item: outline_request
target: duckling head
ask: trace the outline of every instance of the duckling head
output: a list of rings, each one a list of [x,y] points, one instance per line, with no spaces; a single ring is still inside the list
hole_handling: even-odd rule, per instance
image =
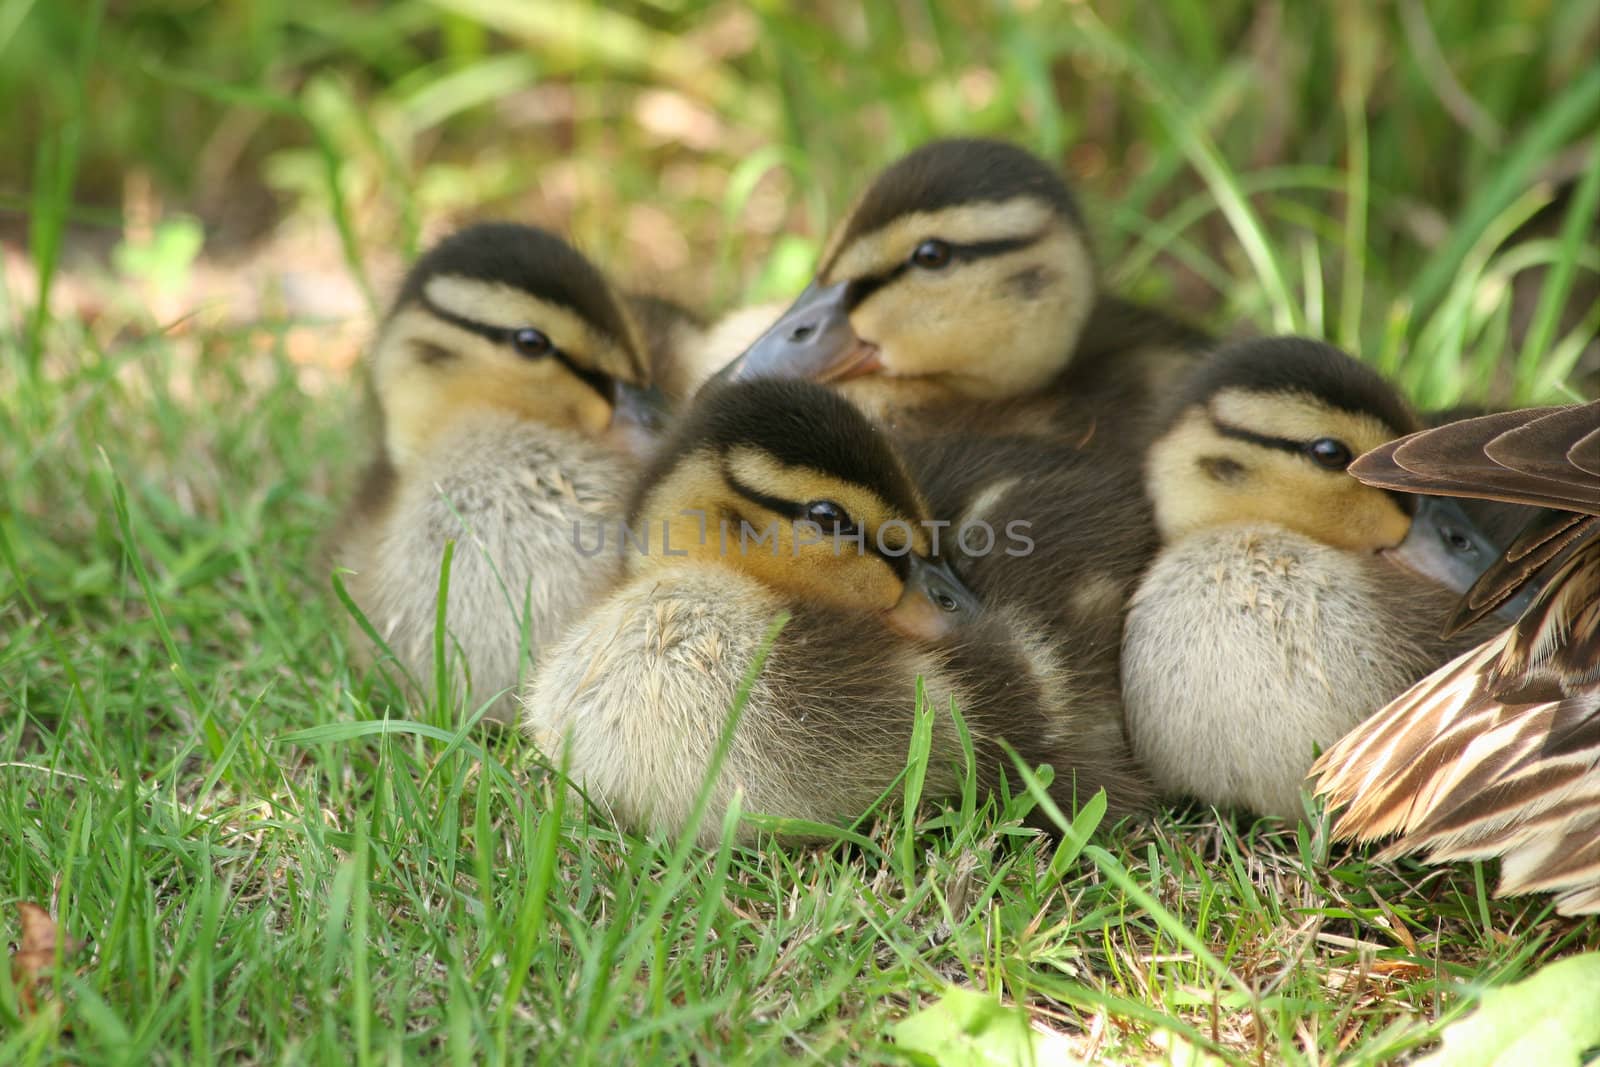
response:
[[[934,549],[924,500],[884,433],[847,401],[823,387],[802,381],[768,379],[713,385],[702,392],[642,479],[629,512],[634,551],[625,552],[633,574],[698,562],[733,568],[794,602],[883,615],[885,623],[905,635],[925,639],[944,637],[977,616],[980,604]]]
[[[1225,347],[1190,375],[1170,404],[1164,430],[1146,454],[1146,484],[1162,539],[1170,544],[1190,533],[1229,523],[1265,523],[1288,529],[1327,545],[1356,553],[1379,553],[1455,589],[1465,589],[1498,553],[1490,539],[1477,530],[1459,506],[1446,498],[1423,498],[1366,487],[1346,472],[1354,457],[1418,428],[1418,420],[1394,388],[1372,369],[1332,346],[1300,338],[1267,338]]]
[[[466,227],[432,247],[411,269],[385,322],[373,358],[373,385],[383,423],[383,445],[390,461],[401,469],[427,451],[430,443],[462,421],[502,412],[559,430],[595,438],[649,420],[654,399],[647,392],[648,362],[640,335],[602,273],[568,244],[546,231],[518,224],[490,223]]]
[[[1096,297],[1097,275],[1080,211],[1067,186],[1047,163],[1020,147],[993,140],[955,139],[925,144],[889,167],[868,188],[824,248],[816,278],[782,317],[724,372],[727,379],[779,374],[831,382],[857,378],[863,391],[881,390],[886,396],[1006,398],[1039,390],[1061,371],[1071,355]]]

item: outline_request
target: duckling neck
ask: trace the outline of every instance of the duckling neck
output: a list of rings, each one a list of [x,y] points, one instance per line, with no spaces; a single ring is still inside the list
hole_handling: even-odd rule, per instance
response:
[[[507,414],[488,412],[479,417],[458,420],[436,436],[424,453],[401,457],[390,454],[397,482],[412,491],[445,496],[475,509],[506,510],[515,502],[520,507],[532,507],[549,517],[614,516],[620,512],[631,467],[626,456],[578,433],[538,424]]]

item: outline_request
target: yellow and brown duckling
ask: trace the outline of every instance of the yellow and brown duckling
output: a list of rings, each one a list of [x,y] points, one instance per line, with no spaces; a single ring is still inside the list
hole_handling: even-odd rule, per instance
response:
[[[1509,599],[1518,587],[1544,569],[1554,572],[1512,627],[1431,674],[1329,749],[1312,770],[1331,808],[1344,807],[1333,833],[1365,840],[1399,834],[1389,853],[1425,852],[1431,862],[1501,858],[1500,894],[1552,891],[1563,914],[1600,914],[1600,402],[1491,415],[1424,431],[1365,454],[1350,468],[1356,477],[1373,485],[1410,492],[1467,495],[1545,508],[1469,593],[1451,625],[1473,622]]]
[[[445,648],[455,670],[464,666],[475,699],[492,700],[491,718],[514,718],[516,688],[529,652],[537,653],[620,575],[617,556],[585,554],[573,535],[576,525],[620,517],[638,462],[631,447],[652,435],[648,356],[627,311],[598,269],[558,237],[532,227],[502,223],[471,226],[441,241],[412,267],[382,328],[370,362],[370,391],[378,432],[374,457],[333,535],[332,562],[352,571],[346,582],[353,598],[422,692],[433,692],[435,627],[445,545],[456,542],[448,578]],[[353,638],[366,658],[375,654],[353,626]]]
[[[1114,813],[1131,811],[1147,797],[1147,787],[1128,754],[1119,728],[1098,730],[1078,703],[1071,666],[1058,651],[1001,612],[982,610],[932,546],[926,503],[887,438],[850,404],[825,388],[798,381],[760,380],[705,389],[642,480],[628,518],[635,537],[649,537],[649,551],[627,551],[628,579],[549,652],[526,696],[524,725],[600,806],[632,829],[683,832],[725,724],[774,620],[788,614],[733,732],[700,837],[714,840],[736,794],[743,811],[827,823],[857,819],[895,782],[907,763],[919,678],[935,713],[926,797],[947,797],[961,790],[961,741],[948,709],[954,700],[972,734],[982,784],[993,784],[1008,764],[998,742],[1008,740],[1026,761],[1053,764],[1062,801],[1106,787]]]
[[[1304,777],[1316,753],[1477,638],[1440,639],[1437,619],[1495,551],[1451,501],[1422,501],[1362,485],[1346,472],[1353,456],[1418,428],[1416,419],[1393,388],[1371,369],[1329,345],[1280,337],[1229,346],[1193,373],[1177,394],[1145,462],[1145,480],[1163,547],[1133,597],[1124,634],[1122,676],[1130,740],[1164,792],[1289,819],[1301,814]]]
[[[1065,403],[1088,392],[1142,402],[1150,386],[1190,363],[1210,341],[1149,311],[1102,294],[1082,214],[1070,190],[1052,167],[1022,148],[996,140],[956,139],[925,144],[889,167],[867,189],[825,246],[815,280],[775,324],[725,374],[733,379],[783,374],[833,383],[848,397],[898,430],[947,430],[955,419],[971,429],[1082,435],[1093,423],[1094,409]],[[1082,360],[1075,358],[1084,340],[1090,340]]]

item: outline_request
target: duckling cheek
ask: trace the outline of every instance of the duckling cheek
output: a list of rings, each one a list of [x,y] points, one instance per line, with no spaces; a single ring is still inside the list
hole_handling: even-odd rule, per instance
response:
[[[879,349],[877,358],[886,374],[909,377],[939,373],[949,370],[953,360],[961,361],[960,350],[969,347],[972,336],[982,336],[981,331],[972,331],[960,309],[964,295],[949,284],[952,274],[946,273],[928,279],[912,276],[879,291],[852,312],[849,321],[858,337]]]
[[[1283,524],[1335,548],[1357,553],[1371,553],[1393,548],[1405,538],[1411,526],[1411,518],[1389,494],[1371,490],[1350,479],[1351,484],[1335,490],[1324,487],[1319,492],[1283,493],[1282,503],[1294,505],[1278,519]]]
[[[586,435],[598,437],[603,434],[610,428],[613,413],[611,405],[596,395],[591,397],[578,397],[572,408],[572,421]]]
[[[896,372],[893,364],[897,353],[903,351],[905,344],[903,333],[902,316],[895,306],[899,302],[893,294],[883,293],[851,313],[849,323],[857,337],[865,343],[877,346],[879,350],[878,358],[883,363],[885,371]]]
[[[1392,507],[1382,519],[1380,539],[1386,547],[1390,545],[1397,545],[1406,538],[1410,531],[1412,524],[1412,519]]]
[[[819,598],[851,611],[878,612],[891,610],[902,597],[901,583],[879,562],[869,557],[858,555],[853,544],[846,540],[836,552],[831,545],[816,546],[807,550],[803,561],[817,580]]]
[[[855,568],[859,586],[857,596],[858,602],[871,610],[888,611],[905,598],[904,588],[898,580],[884,572],[885,568],[871,560],[863,560],[861,566]]]
[[[600,437],[610,428],[613,413],[611,404],[593,389],[565,375],[558,377],[552,374],[537,381],[519,383],[520,403],[524,413],[533,419],[576,431],[590,437]]]
[[[1372,498],[1378,494],[1366,493],[1362,502],[1365,520],[1352,526],[1363,536],[1363,543],[1353,546],[1370,551],[1394,548],[1407,538],[1412,526],[1412,518],[1403,511],[1399,505],[1386,497]]]

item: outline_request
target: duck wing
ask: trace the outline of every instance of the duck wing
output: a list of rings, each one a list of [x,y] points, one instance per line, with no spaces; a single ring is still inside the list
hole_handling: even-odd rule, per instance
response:
[[[1383,445],[1352,462],[1350,473],[1367,484],[1414,493],[1465,496],[1550,507],[1590,515],[1600,515],[1600,400],[1582,405],[1503,412],[1425,430]]]
[[[1482,617],[1542,571],[1551,576],[1513,627],[1426,677],[1323,754],[1312,769],[1317,792],[1342,811],[1333,828],[1334,836],[1367,839],[1399,834],[1387,853],[1424,852],[1430,861],[1501,858],[1501,893],[1551,891],[1564,914],[1600,912],[1600,465],[1600,402],[1583,405],[1502,413],[1439,427],[1383,446],[1352,463],[1351,473],[1366,483],[1404,491],[1476,497],[1563,509],[1538,514],[1471,589],[1454,621],[1461,625]]]
[[[1344,807],[1333,829],[1336,837],[1374,838],[1400,834],[1385,854],[1424,852],[1431,862],[1502,858],[1501,893],[1554,891],[1561,911],[1574,914],[1600,910],[1600,539],[1594,539],[1564,563],[1515,626],[1430,675],[1326,751],[1311,770],[1331,807]]]

